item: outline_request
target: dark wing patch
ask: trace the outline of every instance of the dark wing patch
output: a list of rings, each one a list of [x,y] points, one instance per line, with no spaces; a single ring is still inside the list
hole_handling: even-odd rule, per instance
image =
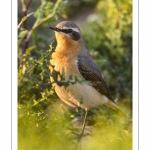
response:
[[[94,88],[102,94],[109,98],[111,101],[112,99],[109,92],[105,82],[103,78],[97,65],[92,58],[90,60],[88,57],[80,56],[78,58],[78,68],[80,73],[84,78],[85,80],[90,81],[91,81],[91,84],[92,82]]]

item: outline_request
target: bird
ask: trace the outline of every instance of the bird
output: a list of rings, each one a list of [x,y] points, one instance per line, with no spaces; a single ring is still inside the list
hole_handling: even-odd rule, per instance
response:
[[[73,108],[80,107],[84,109],[85,111],[85,115],[83,123],[82,130],[80,136],[80,140],[84,132],[85,125],[87,117],[87,116],[89,109],[96,107],[100,105],[105,105],[113,109],[114,110],[119,110],[119,108],[113,100],[111,95],[109,91],[103,76],[99,68],[99,67],[86,48],[84,42],[81,32],[80,28],[73,22],[71,21],[61,21],[55,26],[50,26],[49,28],[55,32],[55,36],[57,44],[55,50],[52,54],[50,61],[50,63],[53,67],[50,66],[49,68],[51,71],[54,70],[60,73],[60,75],[65,74],[65,78],[69,80],[70,76],[75,77],[77,77],[79,81],[80,80],[90,81],[91,84],[84,84],[79,82],[73,83],[75,84],[70,84],[66,87],[61,85],[61,86],[56,82],[53,83],[53,86],[58,97],[68,105]],[[51,80],[54,81],[53,77],[51,77]],[[60,78],[57,80],[61,80]]]

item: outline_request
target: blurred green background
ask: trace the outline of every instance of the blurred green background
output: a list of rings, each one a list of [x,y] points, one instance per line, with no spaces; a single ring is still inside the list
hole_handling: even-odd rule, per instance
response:
[[[132,150],[132,1],[130,0],[47,0],[18,0],[18,150],[76,150],[80,149],[87,150],[110,150]],[[84,111],[79,108],[78,110],[71,110],[60,100],[49,83],[50,81],[49,77],[53,74],[48,69],[50,56],[56,45],[55,37],[53,31],[49,30],[48,26],[55,25],[62,20],[67,20],[72,21],[80,27],[85,43],[86,47],[99,66],[112,96],[116,101],[117,105],[127,114],[127,119],[117,115],[111,110],[105,106],[101,106],[91,109],[87,121],[87,131],[91,132],[91,135],[86,135],[80,143],[76,142],[77,136],[74,132],[78,132],[72,119],[77,115],[84,116]],[[26,18],[25,16],[33,12],[35,12]]]

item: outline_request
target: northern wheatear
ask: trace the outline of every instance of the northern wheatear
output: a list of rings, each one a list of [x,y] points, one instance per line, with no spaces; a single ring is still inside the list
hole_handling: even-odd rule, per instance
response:
[[[83,80],[91,81],[92,85],[83,84],[78,82],[77,83],[68,85],[67,87],[61,86],[55,83],[53,85],[57,94],[60,98],[62,100],[67,104],[72,107],[76,107],[79,106],[85,109],[86,112],[82,129],[81,136],[83,134],[85,126],[85,122],[87,117],[87,113],[90,108],[98,106],[103,104],[117,111],[118,107],[115,103],[114,103],[110,94],[107,87],[103,77],[98,66],[94,60],[92,58],[85,47],[81,32],[78,26],[72,22],[68,21],[64,21],[57,24],[56,27],[48,27],[51,29],[55,31],[56,41],[57,39],[57,45],[55,51],[52,55],[52,60],[51,58],[50,63],[54,66],[54,70],[58,71],[60,74],[65,73],[66,79],[67,79],[71,76],[76,76],[79,80]]]

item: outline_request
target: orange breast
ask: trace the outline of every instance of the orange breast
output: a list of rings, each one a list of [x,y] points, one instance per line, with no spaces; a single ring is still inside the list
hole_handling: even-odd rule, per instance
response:
[[[61,73],[64,71],[66,78],[67,78],[72,75],[81,78],[81,76],[78,70],[77,66],[77,62],[76,57],[74,57],[71,55],[67,56],[69,55],[65,55],[61,53],[63,52],[57,52],[57,51],[52,54],[52,59],[50,61],[51,64],[53,65],[55,70]]]

